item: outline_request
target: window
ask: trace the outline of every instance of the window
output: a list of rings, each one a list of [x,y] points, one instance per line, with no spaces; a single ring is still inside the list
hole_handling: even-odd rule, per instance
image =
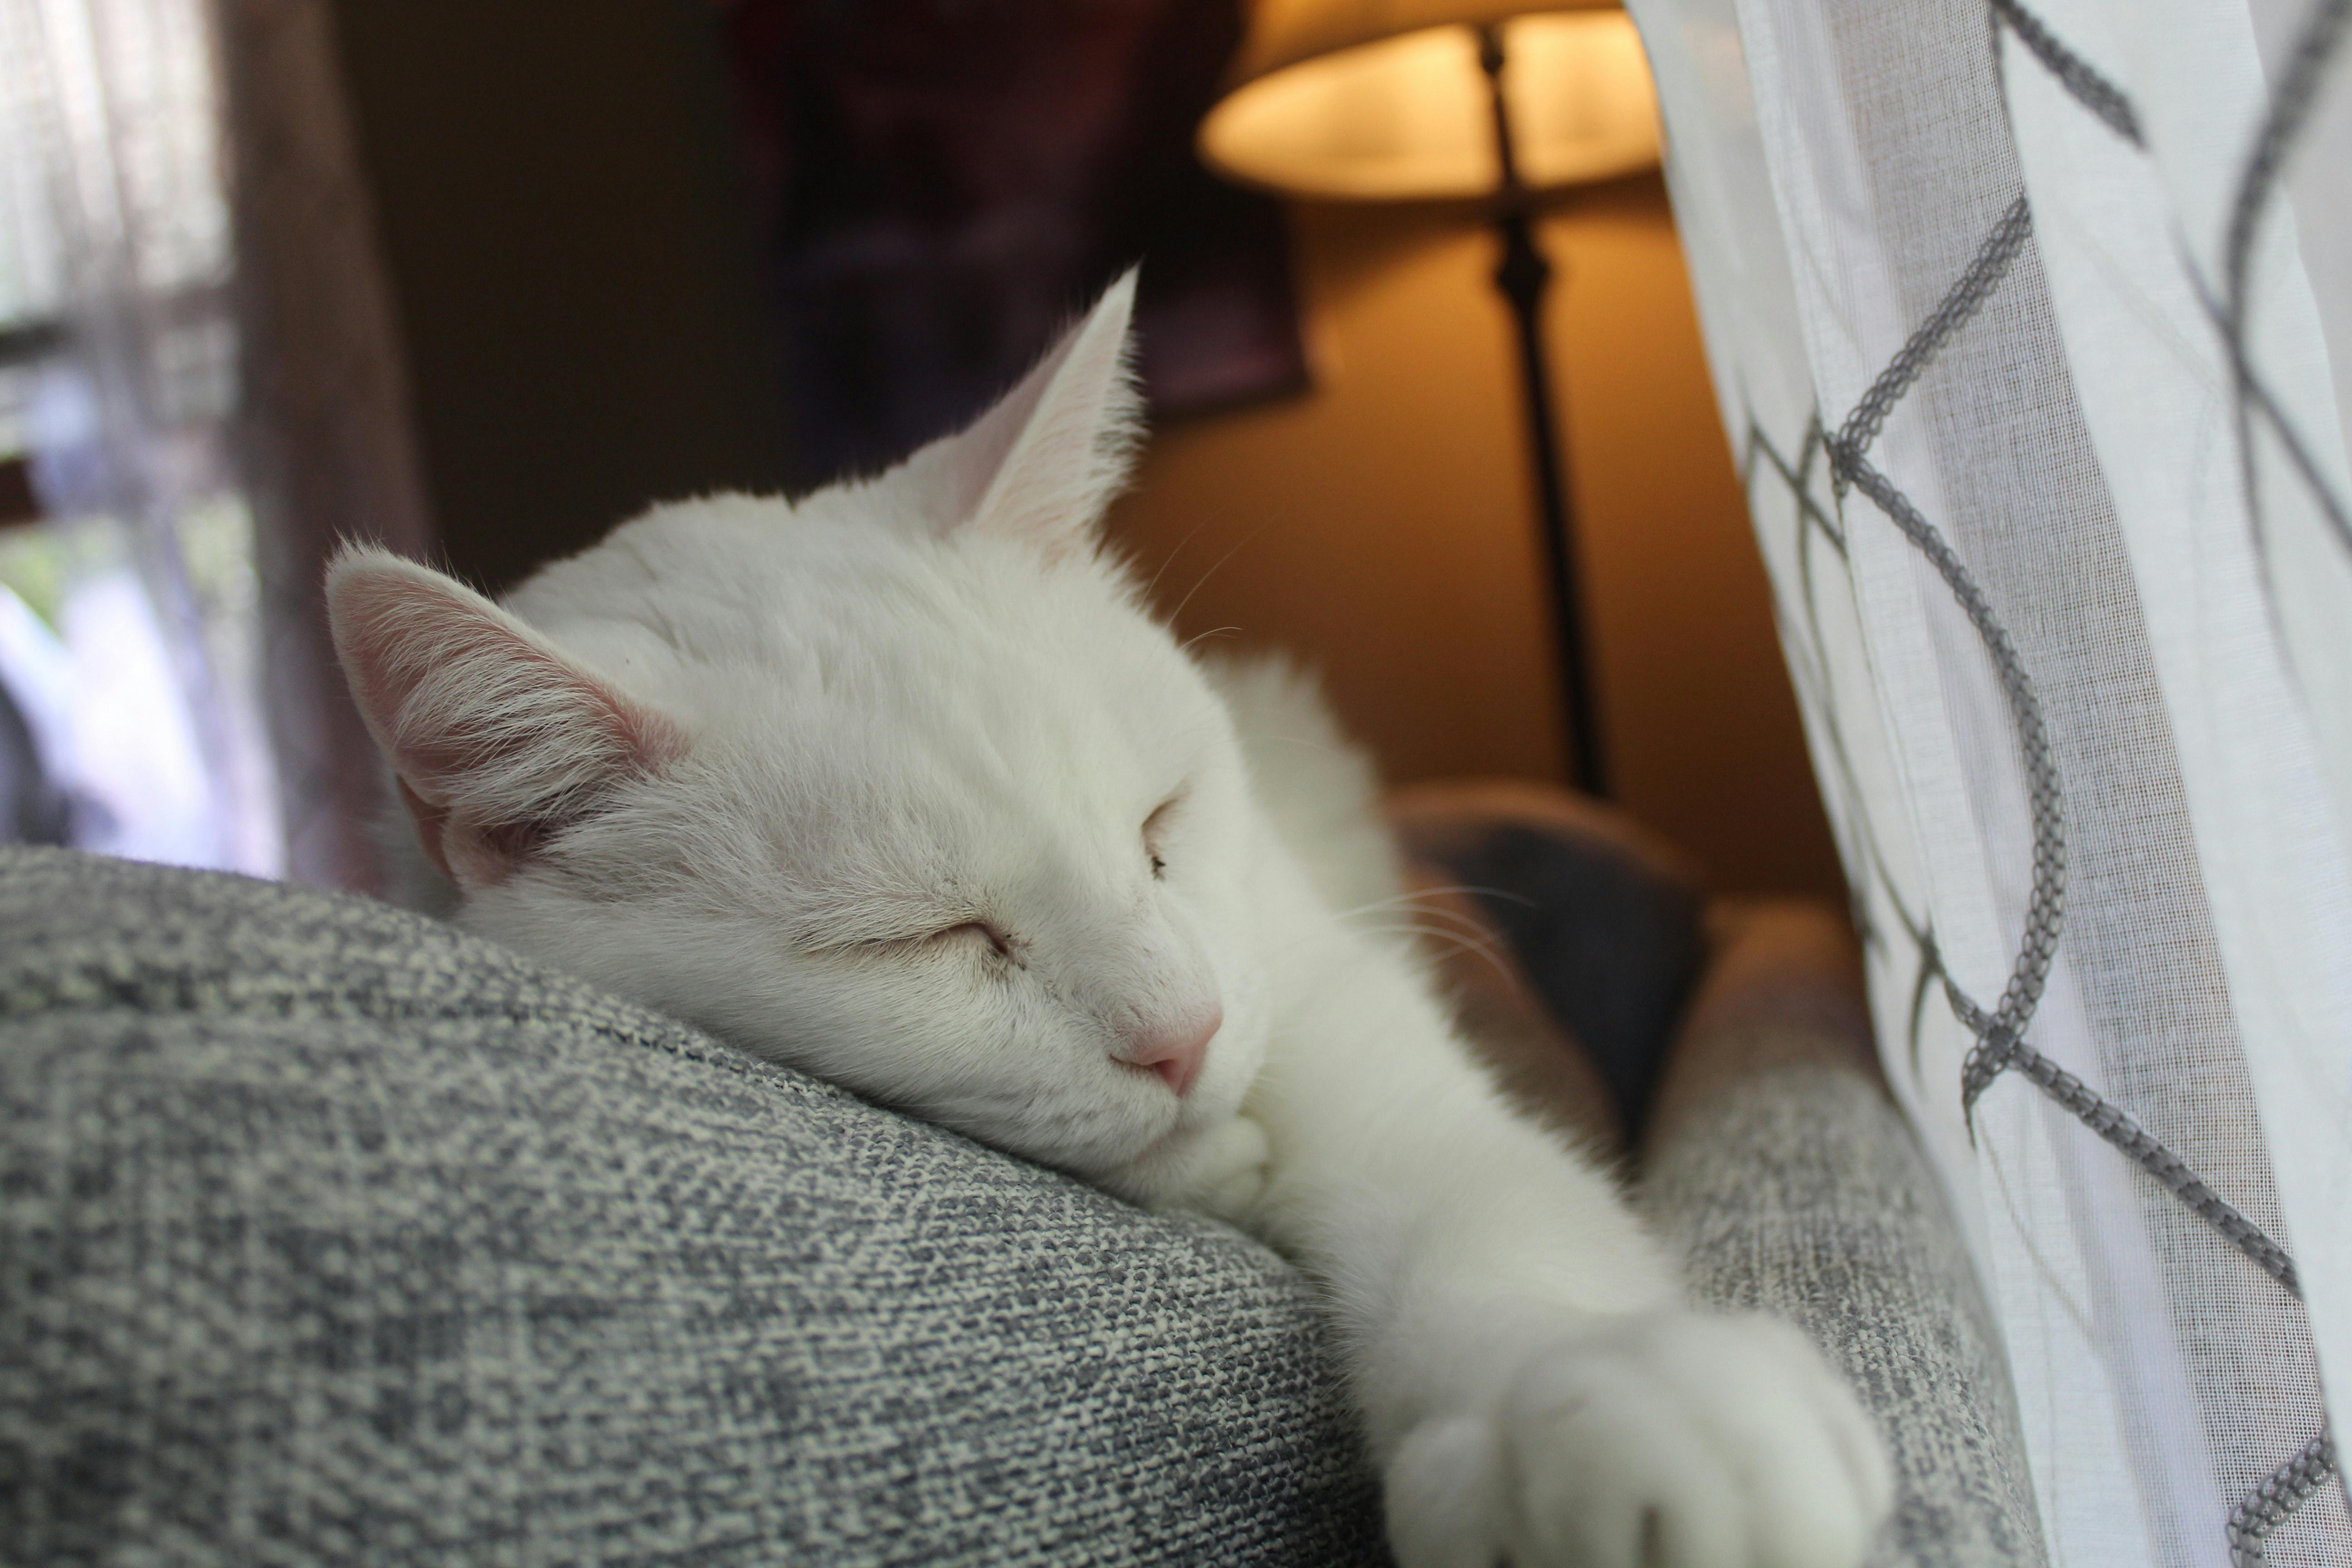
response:
[[[126,856],[275,874],[281,859],[276,795],[257,694],[259,635],[251,521],[231,455],[237,345],[231,303],[232,247],[219,167],[214,78],[201,0],[0,0],[0,689],[14,715],[0,711],[0,837],[48,839]]]

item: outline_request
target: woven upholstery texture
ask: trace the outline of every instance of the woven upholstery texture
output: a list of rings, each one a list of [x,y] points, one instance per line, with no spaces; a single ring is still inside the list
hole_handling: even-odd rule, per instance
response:
[[[1643,1184],[1646,1209],[1684,1256],[1686,1276],[1700,1302],[1721,1309],[1772,1310],[1801,1326],[1851,1379],[1885,1436],[1899,1480],[1896,1510],[1872,1558],[1872,1568],[2041,1568],[2046,1561],[2012,1390],[1998,1335],[1934,1176],[1901,1116],[1869,1075],[1843,1066],[1800,1062],[1750,1070],[1680,1115],[1672,1136],[1652,1148]]]
[[[1308,1284],[1258,1244],[1212,1222],[1163,1218],[772,1066],[446,928],[365,900],[50,851],[0,848],[0,1558],[28,1563],[1381,1563],[1376,1489],[1356,1447]]]

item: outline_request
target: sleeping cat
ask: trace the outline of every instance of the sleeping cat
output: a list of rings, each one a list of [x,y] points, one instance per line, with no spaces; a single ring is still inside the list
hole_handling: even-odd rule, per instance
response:
[[[1326,1281],[1404,1566],[1852,1568],[1888,1505],[1891,1480],[1875,1436],[1850,1393],[1791,1327],[1686,1310],[1668,1261],[1600,1172],[1509,1107],[1470,1061],[1410,951],[1342,918],[1401,886],[1363,768],[1303,683],[1270,665],[1213,670],[1185,656],[1096,536],[1137,440],[1127,352],[1130,274],[991,413],[882,476],[789,502],[728,495],[656,509],[493,604],[436,573],[372,549],[347,550],[328,580],[336,643],[357,701],[394,770],[423,853],[457,890],[458,923],[716,1034],[1149,1205],[1202,1207],[1266,1237]]]

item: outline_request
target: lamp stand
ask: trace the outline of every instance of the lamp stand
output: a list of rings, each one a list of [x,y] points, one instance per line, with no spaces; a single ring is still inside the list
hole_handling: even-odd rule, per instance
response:
[[[1531,198],[1520,177],[1502,78],[1506,55],[1498,24],[1479,26],[1480,62],[1489,85],[1500,180],[1494,219],[1504,250],[1493,278],[1511,307],[1517,328],[1529,447],[1547,558],[1557,659],[1573,781],[1578,789],[1593,796],[1607,796],[1607,776],[1590,681],[1590,660],[1576,563],[1574,509],[1541,327],[1541,309],[1552,270],[1533,240]]]

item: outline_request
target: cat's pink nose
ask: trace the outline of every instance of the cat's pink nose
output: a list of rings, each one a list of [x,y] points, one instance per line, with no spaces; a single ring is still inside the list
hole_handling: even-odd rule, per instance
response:
[[[1201,1071],[1210,1044],[1223,1024],[1222,1003],[1212,1003],[1205,1013],[1193,1013],[1131,1040],[1116,1053],[1118,1058],[1133,1066],[1151,1069],[1180,1097],[1186,1093]]]

